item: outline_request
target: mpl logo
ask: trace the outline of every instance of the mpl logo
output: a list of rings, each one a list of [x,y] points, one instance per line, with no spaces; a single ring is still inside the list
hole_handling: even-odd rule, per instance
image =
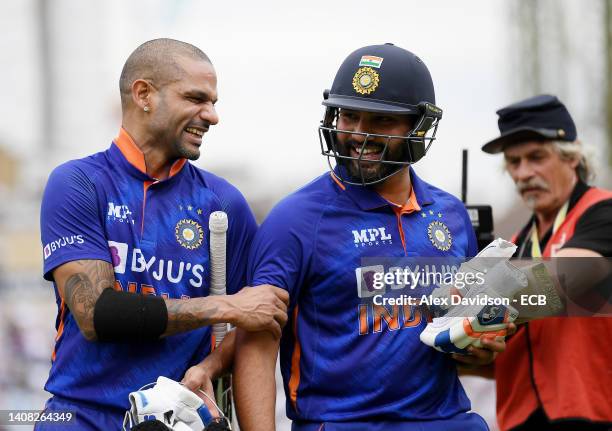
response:
[[[116,204],[112,202],[108,202],[108,206],[107,219],[115,221],[124,222],[130,222],[134,225],[134,221],[131,216],[132,214],[127,205],[122,205]]]
[[[386,233],[386,227],[380,227],[378,228],[370,228],[358,230],[352,230],[352,235],[353,233],[355,247],[360,247],[377,245],[384,244],[392,244],[392,236]]]

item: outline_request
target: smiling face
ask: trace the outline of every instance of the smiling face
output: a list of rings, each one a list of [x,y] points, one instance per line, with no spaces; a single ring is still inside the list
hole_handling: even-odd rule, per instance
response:
[[[535,212],[551,213],[557,211],[569,197],[577,180],[576,168],[579,160],[563,160],[550,141],[545,143],[535,141],[531,141],[513,145],[504,150],[506,167],[524,201]]]
[[[398,161],[403,162],[409,160],[408,147],[406,141],[402,136],[408,136],[413,127],[411,117],[404,115],[396,115],[341,109],[338,115],[336,136],[338,144],[338,152],[341,156],[354,158],[359,160],[340,159],[340,163],[347,168],[349,175],[360,180],[371,181],[384,177],[398,170],[398,165],[381,163],[381,161]],[[366,136],[366,134],[383,135],[388,136]]]
[[[217,78],[214,68],[209,62],[179,57],[176,61],[182,72],[180,78],[163,86],[152,93],[151,100],[152,108],[149,117],[149,131],[161,145],[164,145],[169,158],[186,158],[194,161],[199,158],[203,135],[207,132],[210,126],[217,124],[219,119],[214,106],[217,100]]]

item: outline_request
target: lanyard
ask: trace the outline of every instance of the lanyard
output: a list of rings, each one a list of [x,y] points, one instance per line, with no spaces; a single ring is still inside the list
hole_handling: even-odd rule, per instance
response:
[[[531,257],[537,258],[542,257],[542,252],[540,246],[540,242],[538,236],[536,221],[534,220],[530,231],[531,249]],[[555,218],[551,237],[552,238],[565,219],[568,211],[569,201],[567,201],[561,208]]]

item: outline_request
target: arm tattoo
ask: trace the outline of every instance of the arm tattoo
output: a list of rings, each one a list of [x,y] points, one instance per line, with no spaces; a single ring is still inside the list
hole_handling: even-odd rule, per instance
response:
[[[216,306],[209,303],[203,298],[192,298],[190,299],[167,299],[166,304],[168,312],[168,319],[167,328],[163,336],[167,336],[192,330],[197,328],[215,323],[212,319],[216,314],[218,310]]]
[[[69,277],[64,286],[64,299],[68,307],[75,318],[81,331],[86,338],[90,340],[95,340],[96,336],[93,317],[95,304],[98,298],[104,289],[113,287],[114,281],[114,273],[112,268],[109,263],[97,260],[82,260],[75,262],[81,267],[79,271]]]
[[[115,279],[113,269],[109,263],[98,260],[81,260],[74,262],[79,266],[65,283],[63,291],[64,300],[74,317],[83,335],[89,340],[93,340],[97,338],[94,326],[94,310],[96,302],[103,290],[113,287]],[[204,298],[194,298],[190,299],[165,299],[168,312],[168,319],[167,328],[163,336],[168,336],[216,323],[218,318],[218,307]]]

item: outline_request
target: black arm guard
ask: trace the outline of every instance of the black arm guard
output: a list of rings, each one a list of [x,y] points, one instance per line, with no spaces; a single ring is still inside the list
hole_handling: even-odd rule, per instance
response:
[[[138,424],[131,428],[131,431],[170,431],[170,429],[162,422],[156,419],[154,420],[147,420]]]
[[[96,302],[94,309],[94,328],[99,341],[118,342],[151,341],[157,340],[166,330],[168,319],[167,306],[161,297],[118,291],[110,288],[104,290]]]

